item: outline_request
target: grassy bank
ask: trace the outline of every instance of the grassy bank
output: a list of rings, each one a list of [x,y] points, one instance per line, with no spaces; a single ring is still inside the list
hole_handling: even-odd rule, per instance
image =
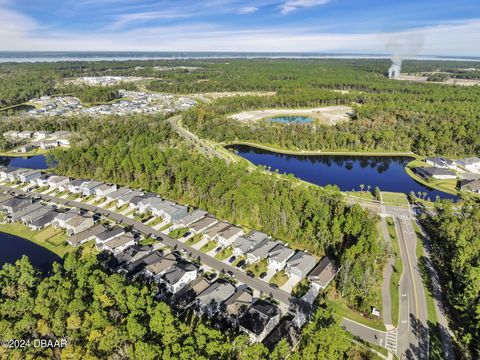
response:
[[[254,142],[235,141],[221,144],[224,146],[242,145],[246,145],[269,151],[271,151],[291,155],[339,155],[362,156],[409,156],[413,158],[417,158],[417,155],[411,152],[384,152],[374,151],[370,152],[364,151],[337,151],[319,150],[315,151],[303,150],[296,150],[286,149],[276,145],[270,144],[267,145]]]
[[[405,168],[406,173],[416,181],[430,188],[434,189],[451,194],[455,195],[459,195],[459,190],[458,192],[456,188],[457,180],[437,180],[433,179],[428,181],[422,177],[414,173],[413,169],[417,167],[430,166],[419,159],[415,159],[407,164]],[[430,200],[435,200],[434,198]]]
[[[375,329],[382,331],[387,331],[381,318],[372,318],[366,317],[354,310],[349,307],[344,299],[338,298],[335,299],[327,299],[327,303],[331,306],[333,310],[338,316],[342,318],[346,318]]]
[[[8,223],[6,224],[0,224],[0,232],[7,233],[18,236],[33,242],[43,247],[44,247],[62,257],[68,252],[73,251],[73,247],[67,245],[66,241],[67,237],[66,233],[61,229],[56,229],[50,226],[39,231],[32,231],[25,225],[18,223]]]
[[[43,155],[47,153],[49,151],[41,148],[37,148],[25,153],[14,152],[13,150],[7,151],[0,151],[0,156],[17,157],[26,157],[38,155]]]
[[[387,224],[388,230],[391,240],[393,256],[394,256],[394,268],[390,280],[390,287],[391,309],[391,316],[392,322],[394,326],[398,326],[399,308],[399,284],[400,280],[403,270],[403,265],[400,256],[400,250],[393,219],[390,216],[387,220]]]

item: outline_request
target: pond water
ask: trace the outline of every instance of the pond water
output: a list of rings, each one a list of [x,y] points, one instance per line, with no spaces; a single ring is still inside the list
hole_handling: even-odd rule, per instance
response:
[[[408,194],[412,191],[418,194],[418,192],[427,193],[427,197],[434,201],[437,196],[444,199],[457,200],[457,196],[432,189],[417,182],[405,172],[405,166],[412,158],[404,156],[352,156],[330,155],[314,155],[310,156],[300,155],[290,155],[272,152],[244,145],[236,145],[231,147],[242,157],[257,165],[264,165],[270,167],[272,171],[278,169],[280,173],[290,173],[301,179],[322,186],[329,185],[336,185],[343,191],[359,191],[362,184],[372,190],[377,186],[383,191],[394,192],[402,192]]]
[[[5,166],[12,167],[19,167],[35,169],[48,169],[49,165],[45,156],[43,155],[34,155],[36,156],[24,157],[16,157],[0,156],[0,164]]]
[[[21,237],[5,233],[0,232],[0,248],[2,249],[0,252],[0,268],[6,263],[13,263],[24,255],[28,256],[32,265],[43,271],[49,271],[53,262],[61,262],[62,260],[59,256],[45,248]]]
[[[304,116],[280,116],[276,117],[272,117],[268,119],[267,120],[271,122],[279,123],[292,124],[296,124],[311,123],[313,120],[313,118]]]

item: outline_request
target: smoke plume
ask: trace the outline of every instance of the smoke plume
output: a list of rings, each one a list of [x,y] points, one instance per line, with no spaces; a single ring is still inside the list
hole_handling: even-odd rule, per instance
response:
[[[396,78],[401,75],[402,61],[407,58],[413,57],[419,53],[423,46],[424,40],[423,33],[417,31],[413,32],[408,32],[391,35],[386,38],[386,49],[392,54],[391,57],[392,64],[388,70],[388,74],[389,78]]]

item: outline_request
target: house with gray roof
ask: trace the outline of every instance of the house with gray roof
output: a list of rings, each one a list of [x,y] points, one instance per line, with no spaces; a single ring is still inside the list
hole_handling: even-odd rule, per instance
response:
[[[5,211],[10,214],[12,214],[23,209],[24,208],[32,204],[32,198],[30,197],[16,196],[7,200],[1,204],[1,209]]]
[[[90,182],[90,180],[82,179],[72,179],[68,184],[68,191],[71,193],[77,194],[81,194],[83,191],[83,189],[84,185]]]
[[[207,216],[202,219],[191,224],[189,228],[189,229],[192,234],[196,234],[201,233],[203,232],[217,223],[218,221],[215,217],[211,216]]]
[[[167,270],[171,268],[175,264],[177,263],[177,256],[171,253],[170,253],[160,258],[158,262],[152,263],[145,267],[145,271],[146,275],[154,278],[157,282],[161,282],[161,276],[165,274]]]
[[[480,173],[480,158],[476,157],[472,157],[468,158],[465,158],[457,161],[457,164],[464,169],[470,172],[475,173]]]
[[[143,245],[135,244],[130,246],[120,253],[115,255],[116,256],[112,259],[112,263],[107,263],[107,265],[111,270],[116,272],[121,271],[122,267],[129,263],[132,263],[138,260],[154,251],[153,246],[151,245]]]
[[[117,190],[117,186],[113,184],[106,184],[104,183],[100,185],[96,187],[95,186],[94,193],[95,195],[100,198],[106,197],[107,195],[112,193]]]
[[[156,250],[134,262],[129,263],[126,267],[126,271],[128,272],[128,276],[134,279],[139,276],[143,274],[147,274],[145,270],[148,266],[161,262],[163,257],[163,251],[159,250]]]
[[[259,244],[247,253],[247,256],[246,261],[249,263],[254,263],[259,261],[262,259],[267,258],[267,257],[269,253],[273,248],[279,244],[277,241],[274,241],[267,238],[267,239],[262,240]]]
[[[163,218],[164,221],[171,222],[182,218],[186,216],[188,212],[188,208],[185,206],[177,204],[168,200],[164,200],[161,208],[154,209],[154,214]]]
[[[92,180],[83,184],[81,187],[81,191],[83,196],[87,196],[87,197],[95,194],[95,189],[99,186],[104,184],[103,182],[97,181]]]
[[[204,314],[210,317],[216,314],[220,311],[220,306],[229,298],[234,294],[236,289],[234,285],[229,282],[225,280],[219,279],[210,285],[208,288],[198,295],[196,302],[196,311],[198,315]]]
[[[29,171],[32,169],[21,168],[17,168],[12,171],[8,173],[7,172],[7,176],[8,180],[13,181],[19,181],[19,175],[21,175],[21,174]]]
[[[184,217],[174,220],[174,223],[179,226],[183,226],[186,227],[203,218],[208,214],[206,211],[198,209],[195,210],[185,215]]]
[[[322,290],[326,288],[336,275],[338,271],[337,267],[329,257],[324,256],[320,261],[316,267],[309,273],[308,278],[314,286],[318,287],[318,289]]]
[[[65,221],[64,226],[65,230],[66,230],[68,235],[72,235],[77,234],[86,230],[94,226],[94,222],[93,218],[94,217],[77,214],[73,214],[75,215],[69,219]]]
[[[126,232],[124,229],[120,227],[115,227],[111,229],[106,229],[102,232],[96,235],[95,238],[97,244],[101,244],[105,243],[122,235]]]
[[[229,298],[227,300],[224,305],[225,305],[226,312],[231,319],[232,320],[237,319],[243,315],[248,309],[252,303],[253,297],[251,293],[248,289],[237,289],[237,291]]]
[[[223,222],[219,222],[214,225],[204,232],[204,238],[210,241],[211,240],[216,240],[216,239],[218,235],[222,230],[226,229],[231,226],[233,226],[229,223],[224,221]]]
[[[39,203],[33,203],[29,205],[20,210],[15,212],[10,215],[10,221],[15,222],[21,220],[23,216],[40,209],[44,207],[45,206]]]
[[[133,198],[139,197],[143,195],[143,192],[141,191],[136,190],[134,191],[128,192],[124,195],[117,198],[118,206],[120,207],[126,205],[126,204],[131,205],[131,202]]]
[[[196,277],[197,278],[173,295],[170,301],[170,304],[177,315],[182,313],[188,308],[194,304],[198,295],[204,291],[211,285],[209,281],[203,276]]]
[[[57,214],[58,213],[54,210],[49,210],[48,212],[34,220],[28,223],[28,225],[32,230],[37,231],[42,229],[50,225],[55,218]]]
[[[30,169],[18,175],[18,180],[19,180],[24,183],[29,182],[40,177],[42,175],[41,171],[32,169]]]
[[[428,165],[439,168],[449,169],[456,169],[456,165],[455,161],[442,157],[429,157],[431,158],[426,158],[425,161]]]
[[[233,243],[233,255],[237,257],[245,254],[260,244],[264,240],[268,238],[267,234],[254,230],[249,233],[249,234],[238,237]]]
[[[310,271],[314,268],[316,263],[316,259],[311,255],[305,252],[301,251],[297,251],[291,258],[287,260],[285,269],[286,273],[292,276],[296,276],[302,279],[306,277]]]
[[[94,239],[98,234],[102,233],[106,230],[105,226],[101,224],[98,224],[93,227],[74,235],[70,236],[67,240],[67,241],[71,246],[76,247]]]
[[[53,175],[51,174],[41,174],[39,177],[33,178],[30,182],[35,185],[42,187],[45,186],[49,186],[48,181]]]
[[[138,211],[141,213],[149,212],[154,213],[154,214],[158,212],[158,209],[161,209],[163,205],[163,201],[161,198],[154,196],[150,197],[144,198],[142,200],[138,202],[137,207]]]
[[[413,169],[416,173],[426,179],[440,179],[445,180],[452,179],[456,179],[457,175],[450,170],[442,168],[432,167],[417,167]]]
[[[47,206],[43,206],[39,208],[38,209],[23,215],[20,219],[26,225],[27,225],[33,221],[43,216],[54,208]],[[58,215],[58,213],[55,214]]]
[[[219,231],[217,236],[216,239],[217,243],[221,246],[226,247],[230,246],[238,237],[244,234],[243,230],[239,227],[232,225],[230,227],[224,228]]]
[[[9,174],[17,170],[16,168],[2,167],[0,170],[0,180],[10,180],[9,178]]]
[[[116,190],[108,194],[107,195],[107,201],[111,202],[116,200],[121,197],[131,192],[132,192],[132,190],[128,188],[124,187],[121,187]]]
[[[466,180],[462,180],[460,184],[460,190],[465,191],[476,193],[480,193],[480,180],[478,179],[474,180],[468,179],[464,179]]]
[[[279,271],[283,269],[286,265],[287,260],[293,256],[295,252],[294,250],[281,244],[278,244],[269,252],[267,262],[268,260],[268,268],[276,270],[274,271]]]
[[[239,320],[239,329],[249,335],[251,342],[261,342],[275,327],[280,321],[281,313],[279,309],[273,304],[267,301],[259,299],[255,302]]]
[[[168,291],[174,294],[181,290],[184,287],[191,282],[196,279],[197,275],[198,268],[193,263],[186,261],[181,260],[172,265],[164,274],[161,278],[162,282],[166,284]]]
[[[97,249],[110,252],[114,254],[118,254],[122,252],[129,247],[136,244],[135,238],[133,234],[127,231],[127,233],[101,244],[97,245]]]
[[[68,186],[70,182],[69,178],[65,176],[61,176],[56,175],[49,177],[47,180],[47,185],[54,189],[56,189],[60,191],[64,191],[68,190]]]

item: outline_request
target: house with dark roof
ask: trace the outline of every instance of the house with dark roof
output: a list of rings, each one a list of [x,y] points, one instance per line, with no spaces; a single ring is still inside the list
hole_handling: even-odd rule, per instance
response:
[[[180,314],[195,303],[197,296],[204,291],[211,285],[209,281],[203,276],[199,276],[194,280],[172,296],[170,303],[172,307],[177,314]]]
[[[135,244],[127,248],[122,252],[116,255],[107,262],[108,268],[115,272],[123,271],[127,264],[132,263],[153,252],[153,245],[143,245]]]
[[[58,213],[54,210],[49,210],[48,212],[37,218],[28,223],[28,225],[32,230],[37,231],[42,229],[50,225],[55,218],[57,214]]]
[[[124,228],[119,227],[115,227],[111,229],[106,229],[102,232],[96,235],[95,238],[97,244],[101,244],[114,239],[124,234],[125,232]]]
[[[308,279],[313,285],[317,287],[321,290],[325,289],[328,285],[331,282],[338,272],[338,270],[336,266],[330,258],[325,255],[320,261],[316,267],[308,274]]]
[[[30,197],[16,196],[7,200],[1,204],[1,209],[11,214],[21,210],[26,207],[32,204],[32,198]]]
[[[192,234],[196,234],[201,233],[205,231],[209,228],[211,227],[219,221],[214,217],[212,216],[207,216],[195,222],[190,225],[189,229]]]
[[[128,276],[133,279],[143,274],[148,275],[145,270],[148,267],[157,263],[161,262],[163,258],[163,251],[157,250],[150,253],[134,262],[128,263],[125,269],[128,273]]]
[[[48,180],[55,175],[49,174],[41,174],[40,176],[31,180],[30,182],[35,185],[42,187],[47,186],[49,186]]]
[[[460,190],[462,191],[466,191],[475,193],[480,194],[480,179],[473,180],[467,179],[463,180],[462,180],[460,184]]]
[[[68,184],[68,191],[71,193],[78,194],[80,194],[84,191],[82,190],[84,185],[90,182],[89,180],[83,179],[72,179]]]
[[[275,305],[267,301],[259,299],[255,302],[239,320],[239,329],[249,335],[251,342],[261,342],[275,327],[280,322],[281,312]]]
[[[121,197],[133,191],[129,188],[123,187],[120,188],[108,194],[107,195],[107,201],[111,202],[116,200]]]
[[[173,254],[174,253],[169,253],[158,260],[157,262],[148,264],[145,268],[145,272],[147,276],[154,278],[158,282],[162,281],[161,277],[178,261],[178,257]]]
[[[79,233],[71,236],[67,239],[67,241],[71,246],[76,247],[94,239],[98,234],[102,233],[107,229],[101,224],[100,224],[93,226],[93,227]]]
[[[204,232],[204,238],[210,241],[211,240],[216,240],[220,232],[232,226],[230,223],[224,221],[222,222],[217,223]]]
[[[230,317],[232,321],[238,320],[238,318],[242,316],[248,309],[251,306],[253,297],[251,291],[246,288],[242,289],[238,289],[230,298],[228,298],[224,304],[226,313]]]
[[[434,167],[417,167],[413,169],[415,173],[426,179],[442,179],[440,180],[456,179],[456,174],[451,171],[447,169]]]
[[[184,260],[180,260],[172,265],[163,275],[161,278],[162,282],[166,284],[168,291],[174,294],[181,290],[184,287],[191,282],[196,279],[197,275],[198,268],[192,263]]]
[[[297,251],[292,257],[287,260],[285,269],[286,273],[292,276],[296,276],[301,279],[305,278],[308,274],[315,266],[316,262],[315,258],[311,255],[305,252],[301,251]]]
[[[135,245],[136,241],[134,235],[129,232],[125,233],[120,236],[113,239],[97,245],[97,249],[110,252],[114,254],[118,254],[122,252],[130,246]]]
[[[9,216],[10,221],[15,222],[21,220],[26,215],[27,215],[44,207],[45,206],[39,203],[34,203],[25,207],[19,211],[17,211],[13,213]]]
[[[221,246],[226,247],[230,246],[238,237],[244,234],[243,230],[239,227],[232,225],[219,231],[216,238],[217,243]]]
[[[132,198],[133,199],[139,197],[143,195],[143,192],[141,191],[136,190],[134,191],[128,192],[124,195],[118,198],[117,197],[118,206],[120,207],[126,205],[126,204],[131,205]],[[140,201],[141,199],[139,198],[138,200]]]
[[[236,288],[233,284],[225,280],[219,279],[213,283],[206,289],[202,293],[197,296],[196,305],[196,311],[198,315],[204,314],[209,317],[211,317],[218,313],[222,304],[235,293]]]

